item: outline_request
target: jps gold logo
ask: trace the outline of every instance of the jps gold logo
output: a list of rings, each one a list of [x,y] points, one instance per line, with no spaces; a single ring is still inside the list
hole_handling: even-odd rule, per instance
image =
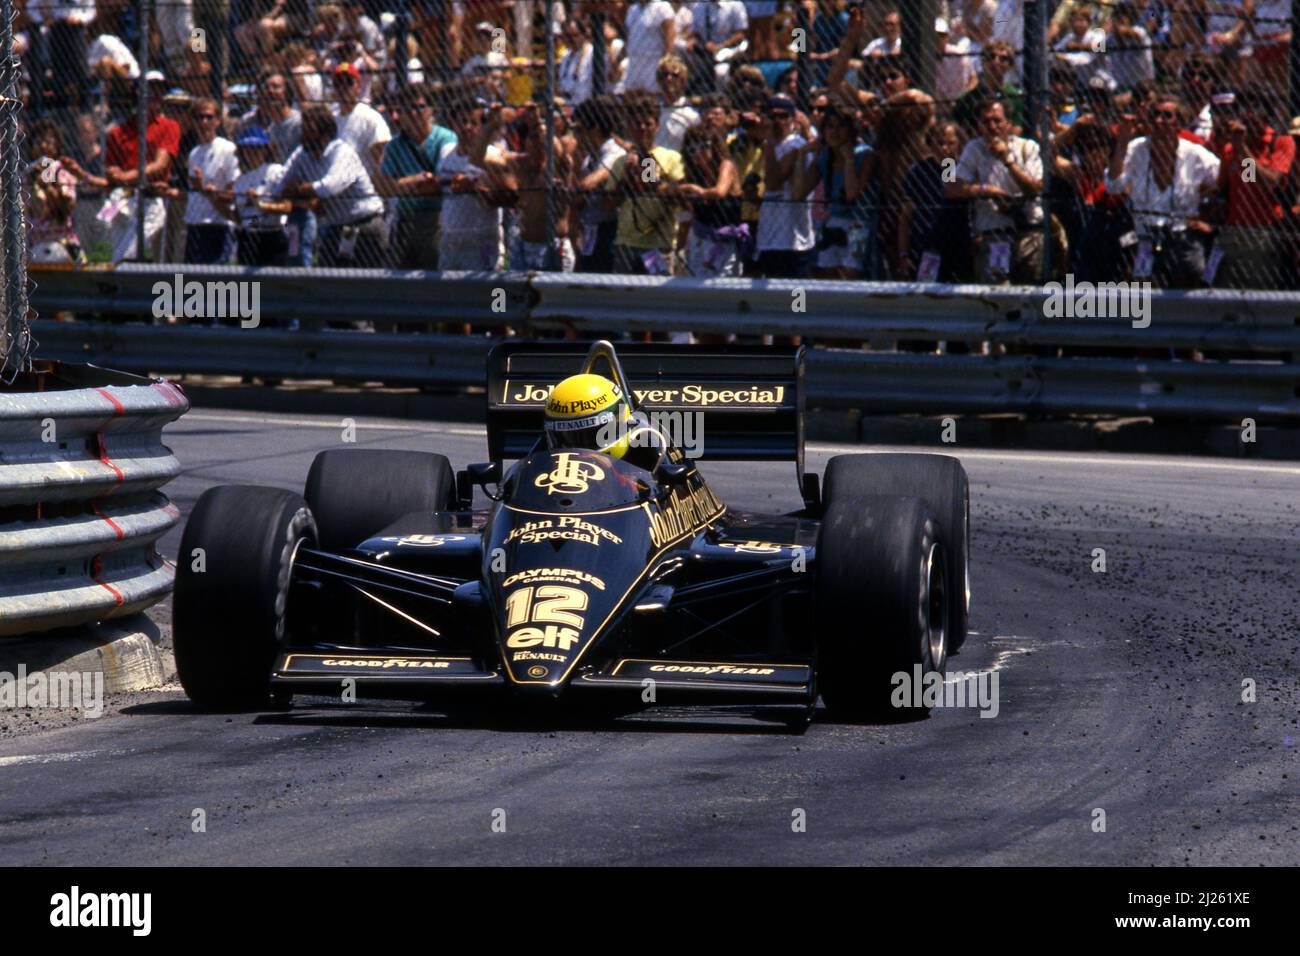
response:
[[[556,456],[556,467],[552,472],[538,476],[535,482],[536,487],[547,489],[548,494],[581,494],[587,492],[590,482],[603,480],[605,476],[604,470],[594,463],[575,459],[571,453],[561,453]]]

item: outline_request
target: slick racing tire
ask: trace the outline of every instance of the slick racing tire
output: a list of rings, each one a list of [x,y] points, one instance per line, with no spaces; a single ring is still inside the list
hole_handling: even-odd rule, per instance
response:
[[[828,507],[841,499],[870,495],[919,496],[939,522],[947,556],[951,632],[949,636],[949,653],[957,652],[965,642],[969,625],[970,588],[969,583],[969,483],[962,464],[955,457],[929,454],[855,454],[832,457],[825,472],[823,498]]]
[[[910,710],[896,708],[892,700],[896,686],[905,687],[901,707],[912,708],[919,699],[910,690],[919,675],[923,686],[942,680],[946,662],[950,604],[947,599],[947,565],[940,525],[919,497],[872,496],[839,500],[828,507],[819,533],[816,594],[818,680],[823,698],[833,718],[852,721],[923,716],[926,707]],[[901,686],[897,674],[907,675]]]
[[[299,546],[316,547],[316,527],[303,497],[285,490],[251,486],[224,486],[206,490],[198,500],[183,532],[174,590],[173,641],[179,679],[189,698],[201,707],[217,710],[262,709],[269,702],[269,679],[275,655],[285,642],[288,621],[290,573]]]
[[[454,510],[456,506],[455,478],[447,458],[438,454],[408,451],[348,449],[323,451],[317,455],[310,469],[305,488],[305,498],[317,523],[322,550],[351,549],[405,515],[418,511],[433,512]]]

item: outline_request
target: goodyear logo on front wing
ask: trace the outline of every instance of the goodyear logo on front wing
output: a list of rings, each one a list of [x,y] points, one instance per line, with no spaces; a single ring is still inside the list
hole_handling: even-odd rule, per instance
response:
[[[382,669],[444,669],[450,667],[450,661],[409,658],[324,658],[319,662],[326,667],[348,667]]]
[[[652,672],[677,673],[707,675],[729,674],[734,675],[759,676],[769,676],[775,674],[775,669],[768,667],[745,667],[734,665],[685,665],[667,664],[663,665],[653,665],[648,668]]]

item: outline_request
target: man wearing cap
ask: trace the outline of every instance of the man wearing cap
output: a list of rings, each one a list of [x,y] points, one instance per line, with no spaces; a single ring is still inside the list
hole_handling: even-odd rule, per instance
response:
[[[302,144],[290,157],[277,197],[300,200],[317,200],[320,229],[320,265],[325,266],[353,266],[377,268],[383,266],[387,245],[387,234],[383,219],[383,202],[377,194],[361,158],[352,146],[338,137],[335,118],[327,107],[317,104],[303,110]]]
[[[385,146],[391,139],[391,133],[385,120],[378,112],[367,104],[359,101],[360,72],[353,63],[340,63],[334,69],[332,76],[337,103],[334,109],[338,137],[352,146],[364,163],[368,176],[373,180],[381,162]]]
[[[396,121],[398,132],[385,149],[376,186],[381,194],[395,197],[396,213],[395,228],[390,250],[390,261],[393,268],[437,270],[438,266],[439,220],[441,206],[438,174],[443,150],[457,141],[456,133],[434,122],[431,97],[423,87],[413,86],[390,102],[389,113]]]
[[[811,195],[802,200],[795,199],[795,165],[804,155],[805,138],[794,130],[795,103],[786,96],[773,96],[768,101],[762,129],[763,143],[764,192],[759,215],[756,247],[759,270],[767,278],[802,278],[809,274],[809,255],[816,243],[812,220]]]
[[[238,136],[236,142],[240,167],[244,170],[235,181],[229,196],[212,196],[213,204],[227,217],[236,220],[237,262],[244,266],[281,265],[289,247],[284,222],[292,204],[287,200],[272,199],[284,178],[285,166],[271,161],[272,147],[268,132],[257,126],[247,126]]]
[[[256,107],[240,119],[240,131],[256,126],[262,129],[270,142],[271,161],[282,166],[301,142],[301,113],[291,105],[292,89],[285,74],[276,69],[269,69],[261,74],[258,81]],[[315,217],[311,210],[303,206],[294,206],[289,215],[286,228],[290,247],[288,264],[306,267],[312,264],[317,226]]]
[[[166,188],[174,159],[178,156],[180,145],[180,125],[161,114],[161,103],[165,88],[165,78],[161,72],[152,69],[146,73],[146,158],[145,175],[148,186],[144,198],[137,196],[139,132],[135,112],[107,132],[105,154],[105,180],[113,190],[106,205],[116,211],[110,230],[113,262],[141,258],[154,252],[153,247],[164,225],[165,207],[159,191]],[[143,216],[148,250],[142,251],[136,247],[138,216]]]
[[[192,102],[191,113],[199,141],[188,156],[189,186],[184,217],[186,228],[185,262],[196,264],[219,264],[229,259],[231,234],[230,221],[209,201],[209,193],[227,190],[239,175],[239,166],[234,143],[218,134],[222,111],[217,101],[209,97],[201,97]]]

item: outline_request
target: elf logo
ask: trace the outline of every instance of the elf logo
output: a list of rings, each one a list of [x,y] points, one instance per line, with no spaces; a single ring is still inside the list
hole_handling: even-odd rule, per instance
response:
[[[136,937],[147,936],[151,933],[151,893],[81,893],[78,886],[73,885],[69,893],[56,893],[51,898],[50,926],[67,928],[90,927],[130,927]]]
[[[580,633],[573,628],[554,625],[547,625],[544,629],[539,627],[528,627],[520,628],[511,633],[507,641],[507,646],[511,648],[525,648],[538,647],[555,648],[566,651],[570,650],[580,639]]]

